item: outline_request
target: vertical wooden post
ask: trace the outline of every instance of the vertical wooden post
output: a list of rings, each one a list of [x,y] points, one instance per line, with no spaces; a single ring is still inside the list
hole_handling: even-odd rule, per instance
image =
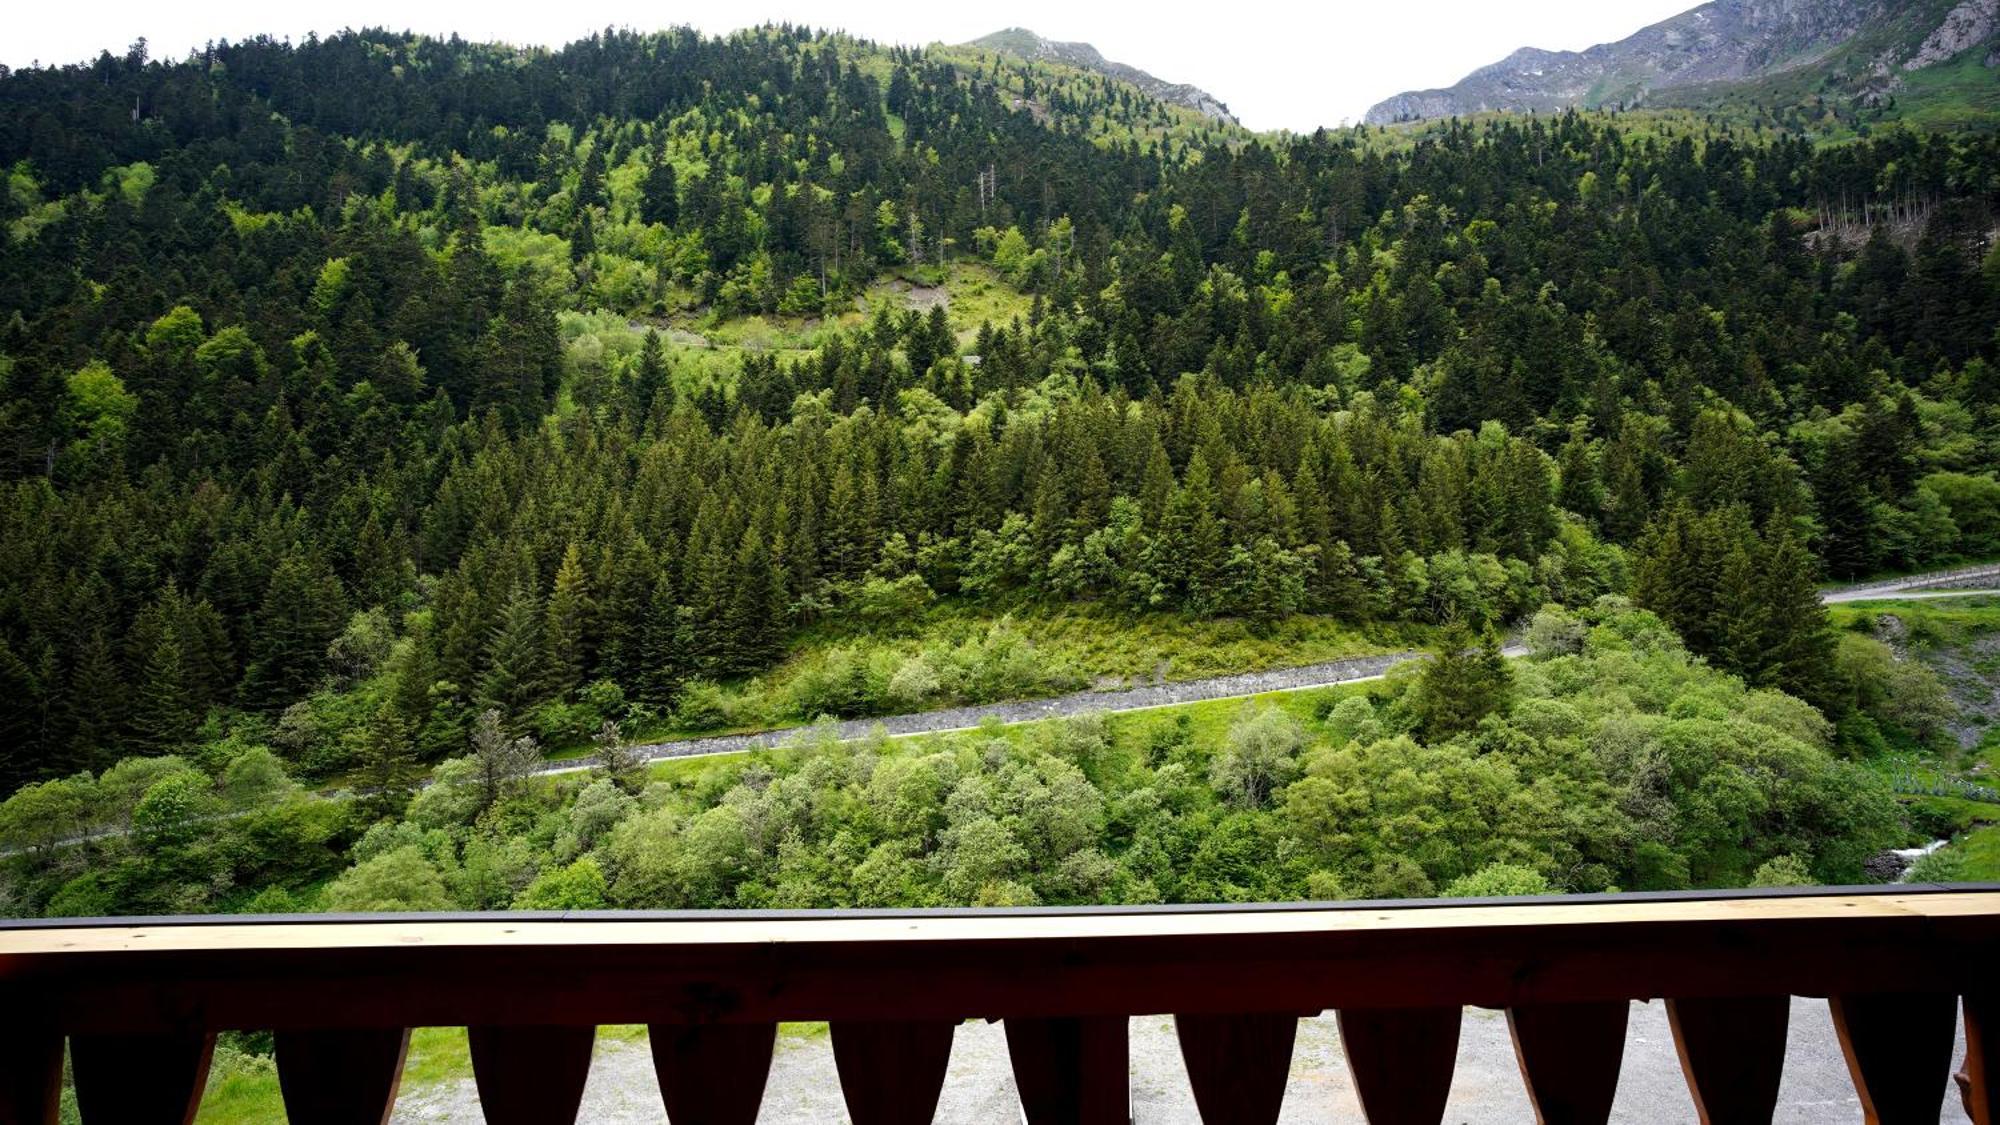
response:
[[[398,1093],[411,1032],[406,1027],[385,1029],[278,1031],[274,1036],[276,1061],[286,1113],[292,1125],[382,1125],[389,1119]]]
[[[1130,1108],[1127,1016],[1004,1020],[1012,1069],[1028,1125],[1129,1125]]]
[[[1282,1107],[1298,1025],[1298,1015],[1291,1013],[1231,1015],[1175,1015],[1177,1037],[1198,1109],[1204,1122],[1232,1122],[1244,1125],[1268,1125],[1277,1121]]]
[[[70,1038],[72,1073],[80,1115],[87,1125],[183,1125],[192,1121],[205,1085],[215,1040],[213,1032],[188,1032],[153,1035],[81,1035]]]
[[[597,1030],[593,1025],[574,1026],[468,1026],[469,1051],[484,1118],[488,1125],[562,1125],[575,1122],[588,1075]]]
[[[1666,1006],[1680,1062],[1703,1125],[1726,1125],[1771,1120],[1777,1103],[1783,1067],[1791,1001],[1789,996],[1759,996],[1755,997],[1667,999]]]
[[[1538,1121],[1546,1125],[1599,1125],[1608,1120],[1617,1085],[1629,1014],[1627,1001],[1604,1002],[1527,1005],[1508,1009],[1508,1020],[1517,1059]]]
[[[830,1026],[833,1052],[843,1094],[853,1125],[926,1125],[933,1120],[949,1061],[956,1028],[956,1021],[834,1021]]]
[[[1463,1010],[1454,1006],[1398,1009],[1342,1009],[1337,1014],[1340,1035],[1364,1115],[1371,1125],[1435,1125],[1443,1119],[1455,1066]]]
[[[1937,1122],[1941,1113],[1954,1043],[1953,1026],[1957,997],[1951,994],[1856,994],[1828,998],[1834,1025],[1862,1106],[1866,1125],[1901,1125]]]
[[[650,1047],[669,1121],[706,1125],[751,1125],[756,1119],[761,1103],[775,1043],[776,1023],[691,1025],[655,1024],[649,1026]]]
[[[1966,1054],[1963,1066],[1956,1076],[1965,1112],[1974,1125],[2000,1125],[2000,1091],[1993,1085],[2000,1080],[2000,994],[1980,990],[1963,996]]]
[[[15,1007],[0,1025],[0,1125],[57,1125],[59,1107],[64,1041],[60,1033],[24,1006]],[[0,1000],[13,1005],[11,996]]]

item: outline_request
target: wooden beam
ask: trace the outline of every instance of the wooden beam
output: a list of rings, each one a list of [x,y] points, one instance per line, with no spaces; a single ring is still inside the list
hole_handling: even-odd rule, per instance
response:
[[[758,1116],[775,1043],[776,1023],[699,1025],[654,1024],[649,1027],[650,1047],[669,1121],[714,1125],[751,1125]]]
[[[546,1026],[507,1026],[483,1025],[468,1027],[469,1052],[485,1121],[490,1125],[564,1125],[575,1122],[590,1068],[597,1028],[590,1025]]]
[[[1396,1009],[1340,1009],[1337,1018],[1341,1038],[1363,1112],[1370,1125],[1435,1125],[1443,1119],[1456,1060],[1462,1016],[1458,1006]]]
[[[1930,1125],[1940,1119],[1954,1044],[1953,1027],[1957,997],[1949,993],[1907,994],[1872,994],[1829,996],[1832,1019],[1862,1106],[1865,1125]]]
[[[952,1021],[839,1021],[830,1025],[833,1054],[852,1125],[927,1125],[933,1119],[946,1074],[957,1024]]]
[[[410,1031],[405,1027],[358,1030],[279,1031],[275,1035],[275,1056],[286,1113],[291,1125],[383,1125],[392,1113],[406,1060]]]
[[[1791,1001],[1789,996],[1759,996],[1728,999],[1700,998],[1666,1000],[1667,1011],[1682,1069],[1703,1125],[1732,1125],[1771,1120],[1775,1111],[1783,1069]]]
[[[8,1005],[9,1014],[0,1021],[0,1125],[56,1125],[58,1119],[64,1045],[63,1036],[31,1009]]]
[[[1176,1015],[1175,1022],[1178,1041],[1200,1116],[1207,1122],[1236,1122],[1245,1125],[1270,1125],[1278,1120],[1286,1090],[1299,1018],[1295,1012],[1273,1014],[1221,1015]]]
[[[73,1036],[70,1045],[72,1077],[83,1125],[185,1125],[194,1118],[206,1082],[215,1040],[213,1032],[184,1032],[166,1034]]]
[[[1004,1025],[1012,1067],[1026,1125],[1129,1125],[1130,1103],[1128,1049],[1129,1024],[1126,1016],[1007,1020]]]
[[[1548,1125],[1600,1125],[1608,1121],[1617,1086],[1629,1014],[1628,1002],[1611,1002],[1525,1005],[1508,1009],[1508,1021],[1518,1063],[1538,1122]]]

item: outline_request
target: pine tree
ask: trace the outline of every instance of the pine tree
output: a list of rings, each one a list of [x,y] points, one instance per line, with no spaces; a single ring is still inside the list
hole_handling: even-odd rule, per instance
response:
[[[526,736],[512,737],[504,729],[498,710],[486,709],[476,717],[469,740],[481,790],[481,810],[489,808],[512,793],[541,764],[541,751],[534,739]]]
[[[1196,452],[1162,516],[1161,531],[1155,545],[1154,574],[1162,579],[1175,603],[1193,614],[1213,613],[1222,596],[1222,570],[1228,554],[1225,532],[1217,513],[1218,501],[1204,456]]]
[[[594,142],[580,169],[576,194],[576,208],[580,212],[604,203],[603,191],[606,166],[603,152],[604,142],[601,138]]]
[[[1422,735],[1429,740],[1441,740],[1475,729],[1486,715],[1506,712],[1511,700],[1512,676],[1495,635],[1487,630],[1475,643],[1470,629],[1456,622],[1447,628],[1439,646],[1425,663],[1413,697],[1412,709]]]
[[[497,709],[512,722],[516,723],[546,697],[546,656],[540,602],[527,587],[519,587],[505,605],[493,629],[485,652],[486,670],[479,687],[480,705]]]
[[[175,753],[191,739],[199,718],[190,703],[182,652],[178,639],[170,634],[161,637],[148,656],[142,672],[131,720],[129,740],[134,746],[154,754]]]
[[[672,706],[677,699],[689,666],[685,614],[676,598],[670,577],[663,571],[654,585],[646,611],[641,641],[641,658],[643,670],[637,681],[640,699],[655,707],[664,708]]]
[[[640,214],[641,221],[650,224],[658,224],[671,228],[678,224],[680,213],[680,200],[675,168],[663,146],[655,150],[647,175],[643,181]]]
[[[544,638],[547,650],[544,686],[555,698],[565,699],[580,685],[589,663],[588,627],[593,607],[578,545],[573,540],[567,548],[554,580],[554,585],[547,604]]]
[[[1827,610],[1817,587],[1818,568],[1797,533],[1777,516],[1766,527],[1760,563],[1762,582],[1760,597],[1765,609],[1764,667],[1761,681],[1831,712],[1838,709],[1833,670],[1835,642]]]
[[[273,572],[259,611],[252,643],[252,662],[244,692],[249,702],[258,706],[279,706],[305,696],[316,687],[326,668],[326,650],[346,621],[346,596],[341,584],[322,559],[296,549],[281,560]]]
[[[116,760],[121,733],[127,719],[127,688],[103,628],[94,629],[85,641],[70,674],[63,698],[72,744],[72,759],[79,768],[100,769]]]
[[[749,673],[770,664],[781,654],[785,619],[782,578],[773,562],[764,540],[755,528],[747,529],[732,561],[729,599],[724,628],[725,644],[722,666],[728,673]]]
[[[1766,553],[1741,505],[1707,517],[1720,557],[1715,566],[1714,594],[1703,639],[1716,663],[1756,685],[1767,682],[1766,670],[1772,655],[1767,649],[1772,612],[1764,597]]]
[[[636,422],[642,422],[658,408],[670,414],[673,404],[673,390],[665,357],[662,339],[657,328],[649,328],[644,338],[629,384],[629,417]]]
[[[1877,551],[1873,512],[1869,492],[1856,468],[1854,443],[1850,440],[1836,443],[1830,447],[1820,471],[1813,476],[1814,499],[1821,528],[1820,553],[1830,574],[1841,579],[1857,578],[1874,570]]]
[[[361,751],[362,774],[369,787],[365,803],[379,815],[392,815],[401,809],[418,774],[408,728],[391,704],[386,701],[377,709],[364,730]]]

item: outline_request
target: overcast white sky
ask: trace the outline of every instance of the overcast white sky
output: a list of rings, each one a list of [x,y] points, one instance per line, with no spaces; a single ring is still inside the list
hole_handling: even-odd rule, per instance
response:
[[[154,57],[180,57],[205,41],[265,34],[294,38],[351,27],[377,26],[553,46],[611,25],[651,30],[684,23],[715,34],[762,22],[787,22],[842,30],[892,43],[962,42],[1006,26],[1025,26],[1050,39],[1089,41],[1111,59],[1135,65],[1168,80],[1194,83],[1225,101],[1247,126],[1304,130],[1358,118],[1370,104],[1402,90],[1446,85],[1524,45],[1571,50],[1618,38],[1696,4],[1697,0],[1318,0],[1236,0],[1220,3],[1085,4],[1077,0],[1016,0],[990,5],[931,0],[602,0],[590,3],[441,0],[292,0],[219,0],[186,4],[109,0],[79,5],[21,0],[0,38],[0,64],[83,62],[104,48],[119,53],[139,35],[148,38]]]

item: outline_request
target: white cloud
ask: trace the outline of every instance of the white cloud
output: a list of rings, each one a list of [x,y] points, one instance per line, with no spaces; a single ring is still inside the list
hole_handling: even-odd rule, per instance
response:
[[[1213,3],[1086,4],[1035,0],[988,6],[910,0],[696,0],[670,5],[613,0],[586,5],[350,0],[301,0],[282,6],[238,0],[187,6],[105,0],[82,8],[34,4],[15,9],[0,49],[0,61],[10,66],[85,61],[106,48],[116,53],[143,35],[156,56],[181,56],[204,42],[266,33],[295,39],[348,27],[378,26],[554,46],[611,25],[649,30],[685,23],[715,34],[766,21],[839,29],[890,43],[961,42],[1013,24],[1052,38],[1091,42],[1110,58],[1137,66],[1168,80],[1194,83],[1222,99],[1250,127],[1306,129],[1356,119],[1374,102],[1403,90],[1444,85],[1525,45],[1571,50],[1621,37],[1689,6],[1689,0],[1427,0],[1406,4],[1336,2],[1313,5],[1266,0]]]

